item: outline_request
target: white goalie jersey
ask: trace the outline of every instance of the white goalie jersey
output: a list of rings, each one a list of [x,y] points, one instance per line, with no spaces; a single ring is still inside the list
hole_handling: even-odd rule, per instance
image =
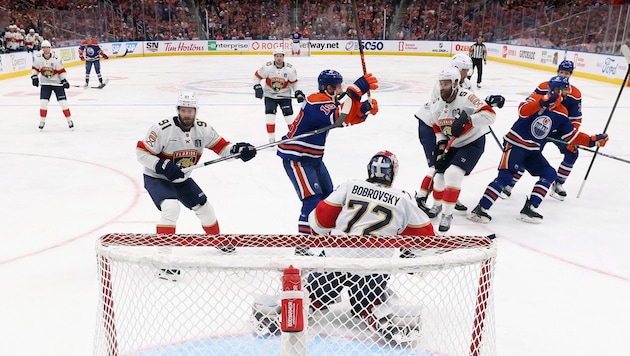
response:
[[[291,96],[293,91],[297,90],[296,85],[298,81],[296,69],[289,63],[285,62],[281,68],[278,68],[273,61],[269,61],[256,71],[254,77],[254,84],[259,84],[263,81],[264,96],[275,99],[287,98]]]
[[[376,184],[361,180],[350,180],[340,185],[322,202],[309,214],[309,223],[312,229],[319,234],[348,235],[380,235],[384,236],[407,235],[435,235],[429,219],[417,206],[409,194],[401,190]],[[325,254],[329,256],[358,257],[392,257],[395,249],[370,249],[340,248],[338,249],[326,249]]]

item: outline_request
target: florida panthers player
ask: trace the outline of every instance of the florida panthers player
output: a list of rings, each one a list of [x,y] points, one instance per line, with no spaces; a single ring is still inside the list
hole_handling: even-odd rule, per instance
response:
[[[489,126],[495,122],[495,113],[492,107],[486,102],[478,98],[474,93],[459,86],[460,74],[458,69],[450,67],[442,70],[438,76],[440,88],[440,98],[429,107],[429,122],[432,126],[436,137],[436,147],[434,152],[435,168],[435,173],[433,181],[433,191],[434,205],[442,214],[438,230],[444,233],[450,229],[454,209],[459,196],[464,176],[470,174],[476,165],[485,149],[485,136],[489,130]]]
[[[206,195],[191,177],[190,171],[185,173],[182,169],[194,166],[199,162],[205,149],[209,149],[222,157],[238,153],[243,161],[248,161],[257,155],[256,148],[249,143],[241,142],[232,144],[221,136],[205,122],[197,119],[198,108],[196,95],[191,92],[182,92],[177,101],[177,116],[164,119],[152,125],[143,139],[137,142],[136,158],[144,167],[144,186],[161,215],[156,227],[156,234],[174,234],[176,230],[176,223],[180,213],[180,203],[194,212],[200,221],[203,229],[208,234],[218,234],[220,230],[215,212]],[[164,269],[162,277],[172,279],[179,274],[178,270]],[[221,248],[225,252],[233,252],[234,248]]]
[[[302,103],[306,97],[301,90],[297,89],[298,78],[296,69],[289,63],[284,61],[284,52],[279,49],[273,52],[274,60],[267,62],[259,69],[254,74],[254,84],[255,98],[263,99],[264,96],[266,129],[268,136],[269,142],[275,142],[275,126],[277,107],[279,106],[287,126],[293,122],[293,110],[291,98],[293,90],[297,99],[298,103]]]
[[[488,185],[479,203],[467,217],[469,220],[485,223],[490,221],[491,217],[487,212],[498,198],[500,193],[505,186],[511,183],[514,175],[524,169],[534,176],[539,177],[533,188],[520,213],[519,220],[531,223],[542,223],[543,216],[536,211],[546,195],[551,185],[556,179],[556,172],[542,154],[542,149],[548,136],[555,135],[568,145],[576,145],[592,147],[597,146],[604,147],[608,139],[608,134],[598,134],[590,136],[577,130],[569,119],[567,109],[561,104],[570,91],[569,81],[561,76],[554,76],[548,81],[546,94],[533,93],[523,102],[519,106],[519,117],[505,136],[504,152],[499,164],[497,177]]]
[[[398,171],[398,161],[395,155],[389,151],[379,151],[367,163],[367,180],[349,180],[340,185],[309,214],[309,223],[317,234],[351,235],[408,236],[435,236],[435,232],[429,219],[418,207],[409,194],[392,186]],[[412,341],[419,337],[417,326],[420,319],[420,311],[413,308],[403,309],[392,297],[392,291],[388,286],[388,276],[383,274],[361,274],[342,272],[316,273],[308,274],[306,286],[311,301],[310,306],[315,310],[325,310],[339,297],[345,288],[349,293],[352,316],[360,319],[387,340],[402,342]],[[345,257],[356,258],[360,257],[395,258],[397,251],[393,249],[368,249],[345,247],[325,249],[325,257]],[[273,322],[275,314],[279,313],[279,307],[264,301],[261,297],[254,309],[259,322]],[[267,330],[269,325],[262,325],[259,330]]]
[[[80,59],[86,62],[85,69],[86,74],[85,77],[85,83],[84,88],[87,88],[89,84],[90,74],[93,66],[98,78],[99,84],[98,88],[103,88],[106,84],[103,80],[101,73],[100,66],[100,58],[107,59],[109,58],[102,50],[97,41],[88,34],[86,39],[81,44],[78,50]]]
[[[416,200],[418,205],[430,218],[434,218],[440,213],[441,205],[437,204],[432,207],[427,206],[427,202],[428,195],[432,188],[433,178],[435,171],[435,163],[434,154],[436,147],[436,141],[434,132],[430,122],[430,114],[429,110],[431,103],[440,99],[440,86],[438,81],[434,86],[428,102],[423,105],[418,111],[415,116],[418,121],[418,137],[423,148],[429,169],[421,182],[420,187],[416,195]],[[451,62],[451,66],[458,69],[460,73],[460,78],[459,82],[461,88],[474,92],[472,82],[467,78],[469,70],[472,68],[472,62],[469,56],[460,53],[452,57]],[[490,95],[485,99],[490,105],[501,108],[504,105],[505,99],[502,95]],[[458,201],[455,206],[455,211],[465,212],[468,208]]]
[[[296,27],[294,31],[291,33],[292,47],[292,55],[296,55],[299,56],[300,54],[300,48],[301,40],[303,36],[298,27]]]
[[[41,45],[42,52],[35,55],[34,61],[32,67],[32,76],[31,74],[32,85],[36,87],[41,86],[40,93],[40,118],[39,129],[43,130],[47,113],[47,109],[51,95],[54,91],[57,100],[67,121],[68,127],[73,130],[74,127],[67,101],[65,89],[69,88],[70,85],[66,78],[67,74],[61,58],[55,54],[51,52],[51,44],[48,40],[44,40]]]
[[[566,198],[566,191],[563,186],[567,179],[578,157],[578,150],[572,145],[568,145],[560,143],[554,142],[563,156],[563,159],[557,170],[557,176],[549,191],[550,196],[562,201]],[[571,84],[567,94],[562,100],[562,105],[567,109],[569,118],[574,127],[579,131],[582,121],[582,115],[581,108],[582,102],[580,90],[575,86]],[[566,59],[558,65],[557,75],[565,78],[569,80],[575,68],[574,62]],[[514,174],[513,181],[502,189],[501,198],[506,198],[510,196],[513,187],[525,171],[521,170]],[[547,94],[549,90],[547,81],[540,83],[534,93],[543,95]],[[563,139],[556,134],[552,132],[549,136],[559,140]]]

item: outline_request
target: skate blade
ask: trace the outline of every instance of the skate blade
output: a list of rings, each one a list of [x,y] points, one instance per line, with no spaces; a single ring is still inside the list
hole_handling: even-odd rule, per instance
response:
[[[540,224],[542,221],[542,219],[538,218],[532,218],[524,214],[520,214],[516,219],[521,221],[533,224]]]

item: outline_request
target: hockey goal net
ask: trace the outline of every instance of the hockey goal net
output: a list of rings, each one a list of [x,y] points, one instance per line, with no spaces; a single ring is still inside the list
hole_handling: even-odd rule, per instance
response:
[[[387,355],[496,355],[493,295],[493,275],[496,253],[495,243],[490,237],[466,236],[411,237],[271,235],[167,235],[118,233],[102,236],[96,243],[98,274],[100,283],[94,355]],[[282,315],[293,316],[284,310],[283,272],[291,265],[300,271],[303,294],[303,332],[283,332]],[[295,256],[294,247],[309,246],[315,256]],[[236,252],[228,254],[218,248],[234,245]]]
[[[283,48],[285,52],[285,56],[311,56],[311,46],[309,38],[302,38],[300,41],[300,50],[297,54],[293,45],[293,40],[290,38],[283,38]]]

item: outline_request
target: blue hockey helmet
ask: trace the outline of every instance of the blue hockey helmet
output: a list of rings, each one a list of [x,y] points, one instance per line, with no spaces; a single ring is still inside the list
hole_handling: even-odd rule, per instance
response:
[[[376,153],[370,160],[367,166],[368,176],[368,182],[383,184],[389,186],[392,184],[394,179],[397,174],[399,164],[396,156],[392,152],[385,150]]]
[[[318,87],[319,91],[325,91],[328,85],[335,87],[339,84],[343,83],[343,78],[341,74],[334,70],[328,69],[321,72],[318,77]]]
[[[561,71],[561,70],[569,72],[571,74],[572,74],[575,68],[574,62],[569,60],[564,59],[559,65],[557,71]]]
[[[557,87],[560,91],[561,90],[565,88],[569,88],[570,84],[567,78],[566,78],[562,76],[554,76],[549,80],[548,84],[548,88],[549,92],[553,92]]]

